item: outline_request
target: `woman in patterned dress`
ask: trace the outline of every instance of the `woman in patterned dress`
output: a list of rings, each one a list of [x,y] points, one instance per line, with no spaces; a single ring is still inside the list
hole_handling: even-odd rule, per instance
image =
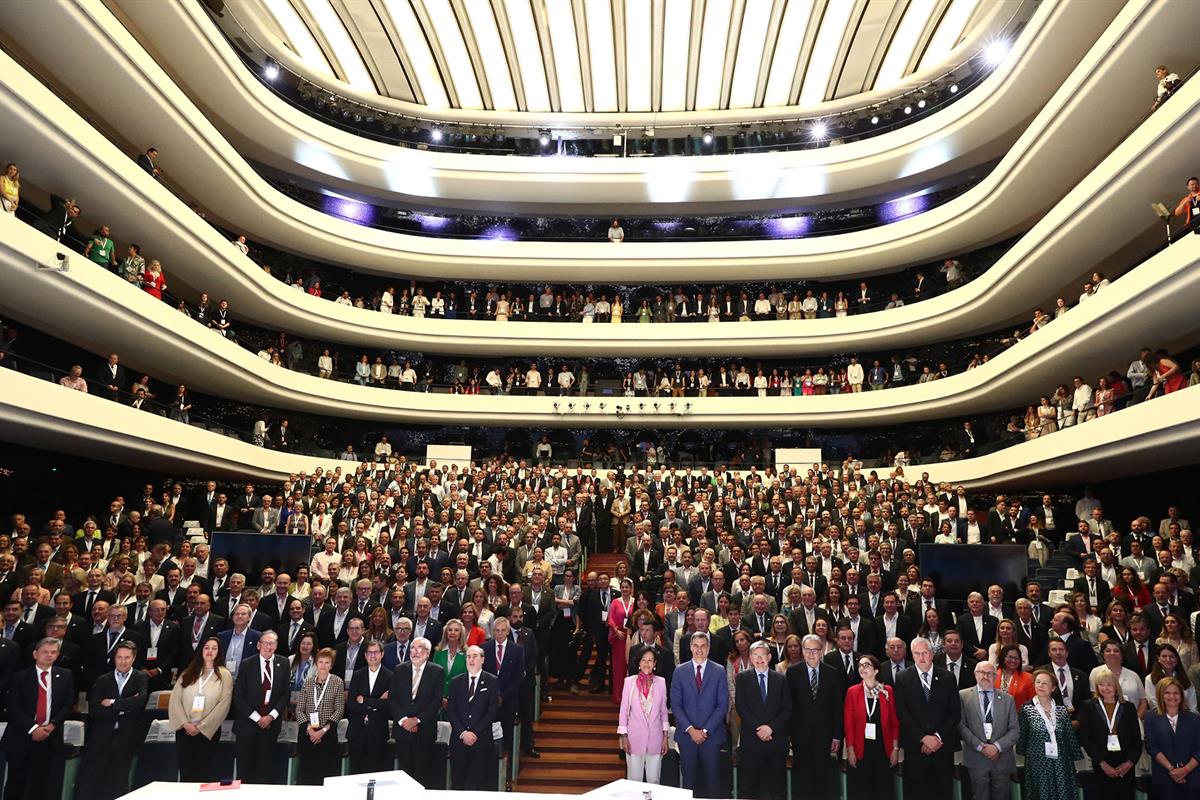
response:
[[[1020,734],[1017,751],[1025,756],[1024,797],[1028,800],[1073,800],[1076,796],[1076,782],[1074,762],[1083,757],[1066,708],[1055,703],[1053,694],[1057,688],[1057,682],[1051,670],[1043,668],[1034,673],[1035,696],[1021,707],[1019,714]]]

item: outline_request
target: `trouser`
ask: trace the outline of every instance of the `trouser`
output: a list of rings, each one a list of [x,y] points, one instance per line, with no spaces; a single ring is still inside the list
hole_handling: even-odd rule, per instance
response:
[[[74,797],[80,800],[112,800],[129,792],[129,774],[133,759],[140,747],[140,738],[131,743],[125,735],[94,730],[89,733],[89,740],[82,754],[78,771]]]
[[[473,746],[467,746],[453,735],[449,747],[449,756],[451,771],[451,790],[472,790],[495,791],[497,775],[497,752],[492,739],[479,738]]]
[[[946,752],[947,748],[929,756],[918,754],[910,756],[906,753],[903,771],[904,775],[903,784],[904,798],[922,798],[947,797],[951,796],[953,766],[952,753]]]
[[[646,754],[626,754],[627,780],[656,784],[660,783],[662,756]]]
[[[696,745],[686,733],[679,743],[681,788],[692,790],[694,798],[717,798],[725,795],[721,785],[721,745],[713,742],[711,738],[702,745]]]
[[[180,728],[175,735],[177,758],[179,767],[180,781],[186,783],[202,783],[215,781],[222,777],[215,774],[213,767],[213,760],[217,744],[220,738],[220,729],[210,739],[201,734],[190,736]]]
[[[445,777],[435,775],[437,767],[434,763],[435,740],[431,738],[422,739],[403,730],[397,725],[394,729],[397,768],[407,774],[423,786],[428,787],[440,784]],[[444,761],[441,766],[444,771]]]
[[[257,784],[270,784],[276,782],[272,761],[281,723],[277,721],[265,730],[254,727],[236,736],[237,777],[244,783]]]
[[[967,770],[969,776],[971,789],[974,800],[1009,800],[1012,784],[1011,775],[998,769],[987,768],[983,769],[975,768]]]
[[[348,742],[349,774],[358,774],[385,771],[391,771],[394,767],[394,753],[387,745],[387,735],[386,730],[377,732],[366,729],[353,740]]]
[[[534,741],[533,721],[534,713],[534,697],[536,693],[536,680],[531,677],[523,682],[520,699],[519,719],[522,725],[521,748],[526,754],[535,748]]]
[[[792,800],[828,800],[832,766],[833,762],[829,754],[829,740],[799,744],[794,739],[792,746]],[[922,798],[918,796],[918,800],[932,800],[932,798]]]
[[[786,747],[768,747],[749,741],[743,736],[739,752],[738,787],[738,797],[750,800],[783,800],[786,787],[784,778],[787,752]],[[748,731],[747,736],[754,735]]]
[[[61,797],[65,758],[64,748],[61,741],[52,744],[48,741],[37,743],[33,741],[27,751],[21,753],[7,752],[7,776],[3,800],[57,800]]]
[[[307,727],[302,724],[298,733],[296,753],[298,766],[298,784],[303,785],[322,785],[325,778],[340,774],[340,744],[338,740],[335,724],[329,732],[324,735],[318,744],[312,743],[308,736]]]
[[[579,664],[579,677],[582,678],[582,673],[591,652],[591,643],[595,643],[596,655],[595,662],[591,671],[590,682],[592,687],[605,686],[605,677],[608,673],[608,664],[611,650],[606,632],[595,636],[590,634],[582,649]]]

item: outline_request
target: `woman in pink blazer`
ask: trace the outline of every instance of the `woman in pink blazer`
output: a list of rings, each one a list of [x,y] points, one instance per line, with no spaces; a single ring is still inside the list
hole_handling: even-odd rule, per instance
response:
[[[627,779],[655,784],[660,782],[662,756],[667,752],[669,730],[666,681],[654,674],[658,658],[653,650],[646,650],[639,658],[637,673],[625,678],[619,713],[619,745],[626,753]]]

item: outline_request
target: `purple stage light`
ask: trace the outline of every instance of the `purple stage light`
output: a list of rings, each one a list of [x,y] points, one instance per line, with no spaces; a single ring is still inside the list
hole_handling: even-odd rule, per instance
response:
[[[774,238],[793,238],[802,236],[810,230],[812,222],[811,216],[791,216],[766,219],[764,226],[767,233]]]
[[[322,212],[342,218],[360,225],[371,226],[375,224],[377,211],[374,206],[347,198],[328,195],[324,195],[322,202]]]
[[[886,223],[894,222],[925,211],[929,206],[929,199],[927,195],[910,195],[881,205],[879,213],[880,220]]]
[[[486,229],[481,233],[481,238],[497,241],[515,241],[518,237],[514,230],[504,225],[496,225]]]
[[[418,213],[412,213],[409,218],[418,223],[424,230],[431,231],[439,231],[444,229],[450,225],[451,219],[447,217]]]

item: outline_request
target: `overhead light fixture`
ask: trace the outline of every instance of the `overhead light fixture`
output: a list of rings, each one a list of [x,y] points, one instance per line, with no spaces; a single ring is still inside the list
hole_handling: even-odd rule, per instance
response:
[[[263,68],[263,76],[269,81],[273,82],[278,78],[280,71],[278,64],[274,59],[268,57]]]
[[[955,84],[950,85],[949,90],[951,94],[955,94],[958,92],[959,88],[957,84],[955,82]]]
[[[705,145],[709,145],[712,144],[714,138],[713,129],[711,126],[707,126],[702,129],[702,140]]]
[[[650,126],[645,127],[643,132],[645,137],[651,137],[651,138],[655,136],[655,128]]]
[[[435,142],[440,142],[443,137],[443,133],[442,129],[440,125],[434,125],[430,133],[431,140]]]
[[[551,133],[548,129],[544,129],[539,132],[539,143],[544,147],[550,144],[551,138]]]
[[[879,116],[876,115],[871,117],[870,121],[872,125],[876,125],[878,124],[880,120]]]
[[[822,121],[816,121],[809,127],[809,137],[815,141],[820,141],[825,139],[828,134],[828,127],[826,123]]]
[[[913,109],[911,105],[906,105],[903,110],[904,114],[909,115],[911,114]]]
[[[1006,39],[996,39],[986,46],[983,53],[985,62],[992,68],[998,67],[1005,59],[1009,53],[1011,45]]]
[[[920,99],[917,103],[917,107],[920,109],[924,109],[927,105],[927,101],[924,99]]]

